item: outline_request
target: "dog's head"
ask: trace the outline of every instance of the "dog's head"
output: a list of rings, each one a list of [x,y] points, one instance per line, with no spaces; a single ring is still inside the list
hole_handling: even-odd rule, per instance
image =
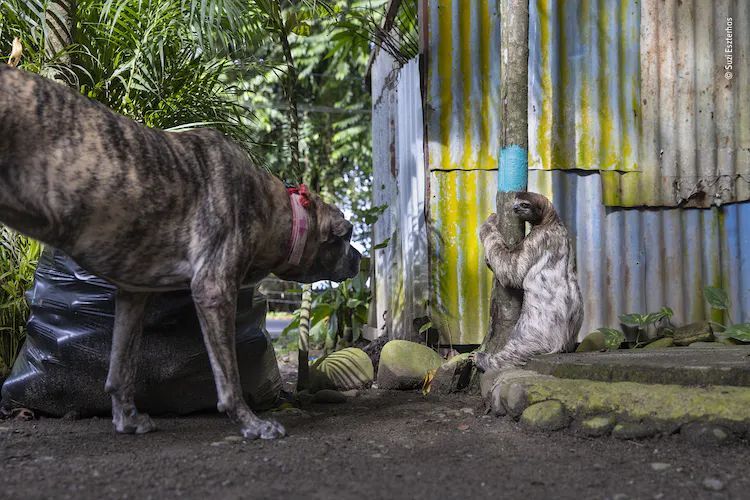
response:
[[[275,271],[276,275],[283,279],[305,283],[310,283],[321,280],[341,281],[356,276],[359,271],[361,255],[350,243],[353,227],[338,208],[325,202],[317,195],[310,193],[309,198],[308,214],[309,228],[303,255],[299,265],[286,264],[280,269]]]

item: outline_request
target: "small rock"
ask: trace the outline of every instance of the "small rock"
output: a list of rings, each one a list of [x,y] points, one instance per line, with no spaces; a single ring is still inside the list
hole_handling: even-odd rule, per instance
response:
[[[655,462],[650,464],[652,470],[659,472],[662,471],[669,469],[672,465],[668,463]]]
[[[407,390],[421,388],[426,374],[433,370],[437,370],[443,363],[443,358],[433,350],[426,346],[418,343],[401,340],[390,340],[382,349],[377,377],[378,386],[382,389],[403,389]]]
[[[0,432],[9,432],[12,430],[8,427],[0,426]]]
[[[234,435],[229,436],[224,437],[224,442],[235,443],[241,442],[245,439],[243,437]]]
[[[555,431],[567,427],[570,419],[564,406],[558,400],[548,400],[531,405],[524,410],[521,416],[521,423],[533,429],[545,431]]]
[[[228,444],[226,441],[218,441],[210,443],[210,446],[215,447],[224,446]]]
[[[81,418],[79,412],[75,410],[72,410],[68,412],[62,417],[63,420],[67,420],[72,421],[78,420]]]
[[[528,400],[525,387],[519,383],[512,383],[508,386],[504,401],[504,405],[507,410],[512,416],[517,417],[522,414],[528,405]]]
[[[359,391],[355,389],[351,389],[353,390],[341,391],[340,392],[340,393],[348,398],[353,398],[358,396],[359,395]]]
[[[582,433],[588,436],[594,437],[598,437],[609,434],[617,422],[614,417],[610,415],[602,415],[600,416],[595,416],[582,421],[579,428]]]
[[[706,321],[700,321],[676,328],[674,334],[674,344],[678,346],[686,346],[696,342],[713,340],[713,335],[710,324]]]
[[[602,332],[598,331],[594,331],[585,337],[578,347],[575,352],[597,352],[606,349],[606,337]]]
[[[640,439],[650,437],[654,435],[658,432],[656,428],[650,425],[643,423],[626,423],[616,424],[612,431],[612,436],[619,439]]]
[[[339,404],[347,402],[347,397],[339,391],[328,389],[324,389],[315,393],[313,396],[312,402],[322,404]]]
[[[310,367],[310,386],[313,391],[324,389],[347,390],[369,387],[374,379],[374,368],[369,356],[361,349],[351,347],[336,351],[316,360]]]
[[[465,431],[469,429],[471,427],[467,424],[459,424],[457,427],[457,429],[461,431]]]
[[[434,376],[430,384],[430,391],[439,394],[446,394],[458,392],[467,388],[471,380],[473,369],[473,364],[469,359],[469,353],[465,353],[454,356],[449,360],[441,365],[436,371]]]
[[[731,431],[719,425],[694,422],[682,426],[680,430],[680,435],[692,443],[698,445],[719,445],[724,444],[730,441],[732,437]]]
[[[654,349],[671,347],[675,344],[673,338],[666,337],[654,341],[644,346],[644,349]]]
[[[474,411],[473,409],[468,407],[461,408],[460,412],[470,415],[474,415]]]
[[[723,490],[725,486],[724,482],[718,479],[714,478],[707,478],[701,483],[706,489],[714,491],[719,491]]]

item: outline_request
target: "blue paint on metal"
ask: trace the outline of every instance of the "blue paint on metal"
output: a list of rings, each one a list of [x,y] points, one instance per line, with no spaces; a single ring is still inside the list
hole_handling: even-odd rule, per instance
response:
[[[528,153],[526,149],[516,145],[511,145],[500,149],[499,158],[498,190],[503,192],[525,191],[528,181]]]

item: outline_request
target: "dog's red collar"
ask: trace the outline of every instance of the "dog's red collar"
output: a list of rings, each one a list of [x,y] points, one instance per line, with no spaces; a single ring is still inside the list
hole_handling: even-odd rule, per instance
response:
[[[292,222],[290,251],[287,259],[290,264],[295,265],[299,265],[302,257],[308,234],[308,218],[306,209],[310,206],[311,202],[308,189],[303,183],[296,187],[287,187],[287,192],[289,193],[292,211]]]

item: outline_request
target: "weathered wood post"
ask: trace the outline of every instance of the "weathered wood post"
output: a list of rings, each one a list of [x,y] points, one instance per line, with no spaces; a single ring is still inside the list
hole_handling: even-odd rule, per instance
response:
[[[528,52],[529,0],[499,0],[501,23],[501,120],[497,202],[498,227],[506,242],[513,244],[518,242],[524,237],[524,225],[512,214],[512,203],[515,191],[526,191],[528,175]],[[496,280],[493,286],[490,311],[490,326],[480,350],[492,353],[498,352],[507,342],[510,333],[520,314],[523,291],[503,288]]]

